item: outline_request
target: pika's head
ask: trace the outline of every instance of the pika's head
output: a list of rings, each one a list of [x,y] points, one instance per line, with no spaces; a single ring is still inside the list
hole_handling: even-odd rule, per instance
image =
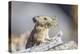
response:
[[[54,24],[55,24],[56,18],[56,17],[43,16],[37,16],[33,18],[33,22],[38,25],[45,26],[49,28],[50,27]]]

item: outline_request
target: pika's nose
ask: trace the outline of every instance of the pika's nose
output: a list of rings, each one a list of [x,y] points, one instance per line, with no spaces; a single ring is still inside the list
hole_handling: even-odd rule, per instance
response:
[[[35,24],[36,20],[35,17],[33,17],[33,21]]]

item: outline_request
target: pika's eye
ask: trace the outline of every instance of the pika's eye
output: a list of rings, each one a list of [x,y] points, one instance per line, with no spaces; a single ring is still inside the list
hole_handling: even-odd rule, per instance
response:
[[[47,20],[47,18],[44,18],[44,20]]]

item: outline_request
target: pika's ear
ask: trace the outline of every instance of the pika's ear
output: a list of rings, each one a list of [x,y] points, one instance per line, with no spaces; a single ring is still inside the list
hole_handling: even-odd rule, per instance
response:
[[[34,19],[32,19],[35,24],[36,22],[37,21],[35,17],[32,18]]]
[[[56,17],[57,16],[52,16],[52,18],[51,16],[52,20],[57,20]]]

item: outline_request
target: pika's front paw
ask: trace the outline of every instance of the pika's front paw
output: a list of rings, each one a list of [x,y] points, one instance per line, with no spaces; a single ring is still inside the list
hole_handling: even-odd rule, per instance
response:
[[[53,39],[51,38],[47,38],[44,40],[50,41]]]
[[[49,41],[45,40],[43,41],[41,42],[44,43],[48,42]]]

